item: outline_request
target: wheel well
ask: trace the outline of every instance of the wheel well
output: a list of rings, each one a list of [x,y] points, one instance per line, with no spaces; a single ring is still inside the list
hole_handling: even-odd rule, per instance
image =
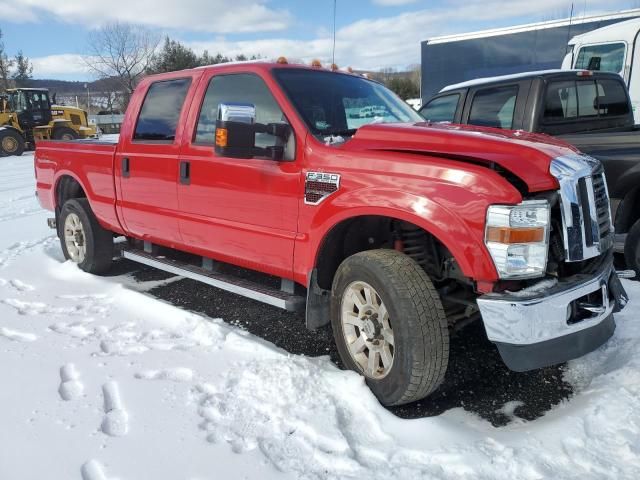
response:
[[[434,282],[444,279],[447,268],[447,263],[455,264],[452,255],[444,245],[435,237],[425,230],[411,223],[390,217],[378,216],[359,216],[345,220],[334,226],[324,239],[316,258],[317,285],[321,288],[330,291],[334,276],[340,264],[348,257],[362,251],[384,248],[400,250],[416,260],[426,271]]]
[[[65,175],[59,179],[56,189],[56,212],[59,212],[62,207],[67,200],[77,198],[86,198],[87,196],[84,190],[78,181],[71,176]]]
[[[623,199],[616,212],[615,227],[616,232],[621,233],[627,233],[634,223],[640,219],[640,187],[635,187],[626,194]]]

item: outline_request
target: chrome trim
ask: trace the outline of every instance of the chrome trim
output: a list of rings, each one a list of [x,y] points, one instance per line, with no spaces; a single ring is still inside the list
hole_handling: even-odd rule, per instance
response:
[[[209,271],[189,265],[177,263],[165,258],[159,258],[140,251],[124,249],[121,257],[177,275],[195,280],[223,290],[289,311],[300,311],[303,307],[304,299],[298,296],[259,286],[250,282]]]
[[[308,205],[317,206],[327,198],[337,192],[340,188],[341,174],[321,172],[308,171],[305,176],[305,181],[304,204]],[[314,191],[309,187],[310,182],[314,182],[334,186],[336,190],[330,191]],[[317,201],[307,201],[307,195],[311,193],[322,194]]]
[[[585,280],[564,285],[558,283],[552,287],[536,291],[535,286],[529,289],[529,297],[521,294],[486,294],[477,299],[478,304],[489,341],[518,345],[528,345],[554,339],[592,327],[600,323],[613,313],[616,302],[609,299],[608,286],[610,277],[614,271],[612,260],[607,260],[597,273]],[[568,323],[568,310],[571,303],[587,295],[598,291],[602,292],[602,303],[598,305],[591,304],[582,306],[593,313],[593,317],[574,323]]]
[[[561,213],[564,232],[563,238],[565,253],[565,261],[570,262],[580,261],[596,257],[607,250],[611,243],[610,238],[600,238],[600,231],[598,225],[597,206],[595,200],[593,182],[593,175],[602,175],[606,194],[608,199],[608,191],[606,187],[606,180],[599,161],[586,155],[576,153],[553,159],[550,166],[550,172],[558,181],[560,188]],[[587,241],[589,237],[586,230],[588,224],[591,228],[591,242]],[[611,214],[609,209],[609,221],[612,229]],[[586,199],[580,198],[586,193]]]

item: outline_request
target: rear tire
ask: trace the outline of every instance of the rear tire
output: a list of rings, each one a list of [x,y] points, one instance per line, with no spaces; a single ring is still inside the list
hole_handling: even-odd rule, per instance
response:
[[[24,139],[20,133],[14,130],[5,128],[4,130],[0,130],[0,156],[4,157],[9,156],[21,156],[25,149],[25,143]]]
[[[65,258],[78,264],[79,268],[89,273],[96,274],[106,273],[110,268],[113,260],[113,234],[100,226],[86,198],[71,199],[64,203],[59,218],[59,237]]]
[[[636,272],[636,279],[640,279],[640,220],[637,220],[628,233],[626,238],[624,251],[627,268],[632,269]]]
[[[53,140],[62,140],[69,141],[78,139],[79,137],[78,133],[70,127],[62,126],[54,128],[52,136]]]
[[[331,322],[338,351],[345,366],[364,375],[371,390],[383,405],[400,405],[416,401],[432,393],[443,381],[448,364],[449,348],[449,338],[446,317],[438,294],[424,270],[411,258],[394,250],[372,250],[356,254],[343,261],[336,273],[333,283],[331,297]]]

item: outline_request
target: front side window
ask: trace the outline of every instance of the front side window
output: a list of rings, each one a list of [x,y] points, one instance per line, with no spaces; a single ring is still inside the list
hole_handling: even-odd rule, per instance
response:
[[[420,110],[420,114],[427,120],[433,122],[453,122],[454,120],[460,96],[458,93],[450,95],[439,97],[431,101]]]
[[[545,99],[543,119],[548,122],[586,118],[588,119],[626,115],[630,113],[628,101],[622,82],[611,79],[565,81],[551,82],[547,88]]]
[[[194,143],[214,144],[215,140],[216,119],[218,118],[218,106],[222,103],[247,103],[255,105],[256,117],[256,123],[266,124],[273,123],[287,123],[285,116],[267,86],[261,78],[254,74],[230,74],[215,76],[211,79],[204,98],[194,138]],[[264,133],[256,133],[255,144],[258,148],[278,145],[280,141],[277,137]]]
[[[178,122],[191,81],[190,79],[178,79],[174,80],[160,81],[150,85],[144,100],[136,126],[133,140],[150,140],[171,141],[175,139]]]
[[[318,70],[278,68],[274,70],[274,75],[290,99],[300,116],[314,135],[318,138],[326,141],[334,136],[351,137],[360,126],[373,123],[419,122],[423,120],[419,114],[387,88],[380,84],[359,76]]]
[[[469,117],[469,124],[488,127],[507,129],[512,128],[518,89],[517,84],[512,86],[496,87],[480,90],[474,95],[473,101]]]
[[[609,72],[623,74],[626,48],[626,46],[624,42],[599,45],[584,46],[579,50],[575,66],[576,69],[582,69]]]

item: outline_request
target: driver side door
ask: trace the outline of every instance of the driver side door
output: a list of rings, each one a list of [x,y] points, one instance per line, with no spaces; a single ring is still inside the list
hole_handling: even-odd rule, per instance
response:
[[[203,98],[201,104],[194,102],[190,116],[191,138],[184,141],[180,154],[182,176],[178,185],[178,201],[181,214],[180,229],[183,240],[195,253],[278,276],[288,277],[292,275],[294,241],[296,237],[301,174],[300,159],[296,152],[296,140],[294,132],[285,146],[285,158],[281,161],[256,157],[248,159],[229,158],[215,155],[215,126],[219,103],[252,103],[256,109],[256,123],[288,122],[277,102],[262,78],[256,73],[235,73],[229,74],[210,72],[201,83],[195,98]],[[264,134],[256,134],[256,146],[275,145],[275,137]]]

